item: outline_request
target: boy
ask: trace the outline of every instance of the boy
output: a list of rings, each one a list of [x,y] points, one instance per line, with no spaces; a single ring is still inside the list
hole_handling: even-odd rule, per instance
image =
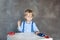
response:
[[[20,19],[17,24],[18,24],[18,31],[26,33],[24,32],[32,32],[38,34],[39,32],[39,31],[35,23],[35,22],[32,21],[33,17],[34,17],[33,12],[31,9],[26,9],[24,15],[25,21],[24,21],[21,23]]]

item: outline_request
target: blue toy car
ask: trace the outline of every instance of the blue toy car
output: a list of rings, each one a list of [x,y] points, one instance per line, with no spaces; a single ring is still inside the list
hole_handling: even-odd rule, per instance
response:
[[[46,35],[43,33],[40,33],[36,35],[43,37]]]

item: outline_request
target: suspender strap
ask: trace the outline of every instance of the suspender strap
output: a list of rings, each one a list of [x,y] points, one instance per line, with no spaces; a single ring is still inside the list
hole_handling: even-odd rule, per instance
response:
[[[33,22],[32,20],[31,28],[31,32],[34,32],[33,27]]]
[[[23,22],[23,27],[22,32],[24,32],[25,22],[24,20]]]

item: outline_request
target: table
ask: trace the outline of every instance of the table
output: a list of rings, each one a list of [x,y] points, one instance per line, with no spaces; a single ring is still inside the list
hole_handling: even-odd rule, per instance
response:
[[[31,33],[15,33],[15,35],[7,35],[7,40],[53,40],[53,38],[46,38],[35,35],[37,34]]]

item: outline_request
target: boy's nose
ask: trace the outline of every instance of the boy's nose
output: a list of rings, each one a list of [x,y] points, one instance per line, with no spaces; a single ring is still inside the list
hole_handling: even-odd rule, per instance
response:
[[[26,16],[29,17],[31,16]]]

